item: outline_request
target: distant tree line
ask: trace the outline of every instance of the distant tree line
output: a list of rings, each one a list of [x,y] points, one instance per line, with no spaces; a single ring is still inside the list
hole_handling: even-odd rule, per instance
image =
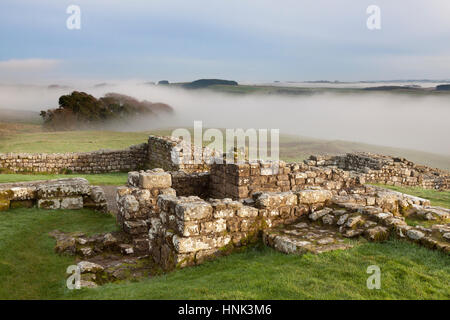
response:
[[[198,80],[184,84],[183,87],[189,89],[197,89],[204,88],[215,85],[225,85],[236,86],[239,84],[235,81],[230,80],[214,79],[200,79]]]
[[[162,113],[172,113],[173,109],[169,105],[162,103],[152,103],[146,100],[140,101],[130,96],[114,93],[109,93],[98,99],[88,93],[75,91],[68,95],[64,95],[59,98],[59,107],[55,109],[49,109],[45,111],[41,111],[40,115],[43,119],[44,123],[44,127],[50,130],[74,130],[85,129],[112,121],[126,120],[134,117],[145,116],[156,116]]]

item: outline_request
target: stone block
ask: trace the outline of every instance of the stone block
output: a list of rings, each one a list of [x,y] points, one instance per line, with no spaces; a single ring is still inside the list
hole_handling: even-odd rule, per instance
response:
[[[82,209],[83,207],[83,198],[81,197],[73,197],[71,198],[64,198],[61,200],[60,207],[62,209],[70,209],[68,210]]]
[[[298,195],[298,200],[300,204],[308,204],[323,203],[328,201],[331,200],[332,196],[332,192],[328,190],[302,190],[297,193]]]
[[[211,205],[204,201],[197,201],[199,202],[194,202],[178,203],[175,208],[175,211],[178,218],[185,221],[189,221],[207,219],[211,218],[213,209]]]
[[[203,234],[216,233],[221,233],[226,231],[226,220],[224,219],[217,219],[217,220],[202,222],[201,225],[201,233]]]
[[[51,210],[60,209],[61,203],[61,199],[39,199],[37,203],[38,208],[43,209],[49,209]]]
[[[243,207],[237,210],[236,215],[240,217],[246,218],[251,217],[257,217],[258,215],[258,209],[256,208],[247,206],[243,206]]]
[[[66,179],[70,181],[63,179],[54,182],[50,184],[42,184],[37,187],[37,199],[47,199],[67,197],[75,196],[90,195],[91,187],[86,179],[78,178],[73,179]]]
[[[148,231],[147,223],[146,222],[142,220],[137,220],[139,221],[125,221],[124,224],[124,231],[129,234],[135,235],[140,234],[146,234]]]
[[[13,199],[14,197],[14,192],[10,189],[3,189],[5,190],[0,190],[0,202],[1,200],[5,200],[9,201]]]
[[[231,241],[231,235],[219,236],[220,237],[214,236],[208,236],[192,237],[186,238],[175,235],[172,239],[175,250],[179,253],[186,253],[195,252],[201,250],[209,250],[222,247],[226,245]]]
[[[9,209],[10,207],[10,200],[4,200],[0,199],[0,211],[5,211]]]
[[[140,173],[139,176],[139,186],[140,188],[149,189],[157,188],[161,189],[170,188],[172,184],[172,179],[170,174],[165,172],[146,172],[144,173]]]
[[[32,208],[34,205],[34,201],[32,200],[14,200],[10,202],[10,207],[11,209],[18,208]],[[0,210],[1,212],[1,208]]]
[[[11,200],[32,200],[36,198],[36,188],[34,187],[15,187],[11,188],[11,190],[13,192],[13,196]]]
[[[106,201],[105,194],[103,190],[100,186],[92,186],[91,189],[91,197],[93,201],[97,203],[104,202]]]
[[[178,234],[182,235],[184,237],[188,237],[200,235],[200,230],[201,228],[199,223],[195,221],[185,221],[177,219],[176,218],[176,222]]]

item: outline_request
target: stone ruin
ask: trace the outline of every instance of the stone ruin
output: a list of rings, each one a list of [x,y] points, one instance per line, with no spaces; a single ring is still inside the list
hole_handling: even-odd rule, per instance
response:
[[[231,184],[229,193],[225,190],[223,194],[235,196],[220,198],[200,197],[196,195],[177,196],[178,191],[172,181],[173,175],[160,169],[129,173],[128,186],[118,188],[119,211],[117,218],[122,230],[133,238],[135,251],[141,254],[149,254],[157,264],[166,270],[199,264],[208,259],[223,255],[262,239],[264,243],[286,253],[321,252],[352,247],[346,239],[364,237],[370,241],[383,241],[392,236],[408,239],[445,252],[450,253],[450,210],[431,206],[428,200],[364,184],[354,177],[348,176],[338,169],[335,177],[331,168],[317,167],[315,182],[307,180],[307,176],[291,186],[278,183],[289,180],[289,175],[298,176],[299,172],[287,173],[293,166],[287,166],[277,175],[270,175],[265,178],[272,184],[252,184],[250,164],[234,165],[235,175],[224,169],[236,182],[245,175],[248,179],[241,183]],[[432,228],[408,226],[405,217],[419,221],[436,221]],[[279,187],[286,191],[266,191]],[[193,180],[203,178],[203,176],[191,175]],[[217,191],[211,187],[210,192]]]
[[[100,186],[91,186],[87,180],[82,178],[72,178],[70,179],[61,179],[40,181],[0,184],[0,211],[17,208],[27,208],[36,207],[42,209],[77,209],[88,208],[103,212],[107,212],[107,205],[104,192]]]
[[[449,190],[449,172],[418,165],[404,159],[367,154],[351,154],[329,157],[312,156],[301,163],[246,161],[242,163],[200,164],[174,162],[172,150],[177,147],[176,139],[151,136],[149,140],[147,170],[129,172],[127,186],[117,188],[117,221],[120,231],[88,237],[80,233],[65,234],[57,231],[51,234],[57,239],[56,252],[67,252],[79,256],[84,286],[92,286],[129,277],[130,273],[136,277],[194,265],[243,249],[252,244],[260,242],[282,252],[292,254],[316,253],[347,249],[362,241],[383,241],[392,237],[403,239],[450,254],[450,210],[430,205],[428,200],[373,186],[368,183],[382,183],[401,186],[419,186],[432,189]]]

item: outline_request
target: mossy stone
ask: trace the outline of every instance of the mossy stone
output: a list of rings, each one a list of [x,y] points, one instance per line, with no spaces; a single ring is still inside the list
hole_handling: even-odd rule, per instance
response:
[[[35,205],[34,204],[33,200],[14,200],[10,202],[10,207],[11,209],[20,208],[31,208]]]
[[[10,207],[10,201],[8,200],[4,200],[0,199],[0,211],[5,211],[9,209]]]
[[[8,200],[8,201],[12,199],[13,199],[14,195],[13,191],[11,190],[0,190],[0,200]]]

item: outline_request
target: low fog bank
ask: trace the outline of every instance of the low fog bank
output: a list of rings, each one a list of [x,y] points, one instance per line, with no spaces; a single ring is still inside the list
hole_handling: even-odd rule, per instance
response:
[[[331,140],[342,140],[413,149],[450,155],[450,96],[413,96],[385,93],[337,94],[326,93],[309,96],[257,95],[230,95],[202,90],[198,91],[169,87],[140,84],[133,82],[122,82],[116,84],[97,86],[87,85],[51,88],[40,86],[0,86],[0,108],[9,109],[38,111],[58,107],[58,97],[76,90],[84,91],[98,98],[109,92],[114,92],[129,95],[141,100],[167,103],[175,109],[175,115],[148,119],[140,118],[135,121],[111,125],[111,129],[123,131],[139,131],[170,127],[192,127],[195,120],[202,120],[204,127],[229,128],[271,128],[280,129],[280,134],[293,134]]]

